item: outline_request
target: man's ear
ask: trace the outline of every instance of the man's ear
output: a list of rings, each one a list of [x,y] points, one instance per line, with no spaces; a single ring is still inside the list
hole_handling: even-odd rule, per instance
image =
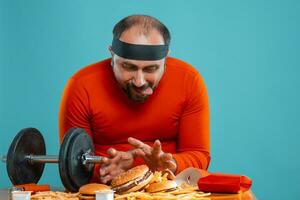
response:
[[[166,58],[169,57],[171,50],[168,50],[167,56],[165,57],[164,70],[166,67]]]
[[[112,50],[112,46],[110,45],[109,44],[108,49],[110,53],[112,58],[111,59],[111,66],[113,66],[113,55],[114,55]]]
[[[109,44],[108,49],[112,56],[113,56],[112,46],[110,45]]]

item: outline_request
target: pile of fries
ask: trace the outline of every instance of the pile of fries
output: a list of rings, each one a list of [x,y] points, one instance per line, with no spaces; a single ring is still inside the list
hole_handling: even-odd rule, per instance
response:
[[[183,188],[178,188],[178,189],[171,192],[160,192],[156,193],[138,192],[132,192],[127,194],[121,195],[119,195],[115,194],[115,200],[210,200],[209,195],[211,194],[209,193],[204,193],[200,191],[198,191],[198,188],[194,187],[191,186],[190,188],[182,189]]]
[[[176,190],[169,192],[148,193],[143,191],[139,192],[132,192],[127,194],[121,195],[115,194],[114,200],[119,200],[180,200],[210,200],[209,195],[211,194],[209,193],[205,193],[198,191],[198,187],[189,186],[191,187],[182,188],[180,187]],[[35,194],[31,196],[31,200],[79,200],[79,193],[73,193],[59,192],[47,191],[45,192],[38,192]]]
[[[58,192],[48,191],[44,191],[42,192],[38,192],[35,194],[31,195],[31,200],[79,200],[79,193],[74,193]]]

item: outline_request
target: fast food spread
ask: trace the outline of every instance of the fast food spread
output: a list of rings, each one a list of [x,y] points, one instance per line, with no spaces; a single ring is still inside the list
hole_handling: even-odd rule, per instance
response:
[[[81,186],[77,193],[47,191],[37,192],[31,195],[31,200],[96,200],[96,193],[114,191],[114,200],[176,200],[178,199],[183,200],[187,199],[192,200],[208,200],[211,193],[206,193],[199,191],[198,187],[190,185],[187,183],[182,183],[181,185],[177,185],[174,180],[174,174],[168,170],[151,172],[146,165],[139,165],[121,174],[113,179],[110,186],[97,183],[92,183]]]

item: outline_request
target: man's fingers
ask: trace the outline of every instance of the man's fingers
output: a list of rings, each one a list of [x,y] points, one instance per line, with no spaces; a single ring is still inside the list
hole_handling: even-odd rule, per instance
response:
[[[164,153],[161,157],[161,159],[163,162],[165,166],[164,168],[170,169],[171,171],[175,172],[177,168],[177,166],[176,162],[173,157],[171,153]]]
[[[107,151],[107,153],[111,159],[112,158],[115,157],[118,153],[118,151],[117,150],[113,148],[109,148]]]
[[[145,144],[139,140],[131,137],[129,137],[128,140],[129,143],[133,146],[137,148],[144,148]]]
[[[100,181],[105,184],[112,180],[113,178],[113,176],[112,175],[108,175],[103,177],[102,178],[101,176]]]
[[[100,180],[101,182],[106,184],[107,183],[109,182],[115,177],[119,174],[123,172],[123,170],[119,169],[115,166],[110,167],[112,168],[107,168],[105,169],[107,173],[105,175],[101,176],[100,175]]]
[[[101,166],[100,171],[100,176],[102,177],[107,175],[108,174],[114,173],[114,172],[116,168],[116,167],[115,163],[112,163],[112,164],[105,166]]]
[[[151,154],[151,150],[152,148],[148,145],[137,139],[130,137],[129,136],[128,141],[133,147],[138,148],[144,151],[146,155],[147,154]]]
[[[110,159],[109,159],[106,157],[102,157],[101,163],[102,165],[106,165],[110,164]]]
[[[168,153],[164,153],[161,157],[162,161],[166,162],[171,160],[172,162],[172,157],[173,159],[172,154]]]
[[[143,150],[139,149],[134,149],[130,150],[130,152],[134,158],[137,157],[144,157],[145,156],[145,152]]]
[[[99,173],[101,178],[102,177],[103,177],[108,173],[107,168],[108,167],[101,167]]]
[[[152,151],[152,155],[160,155],[158,154],[162,153],[162,149],[161,144],[159,140],[156,140],[153,145]]]
[[[111,159],[111,163],[118,164],[120,163],[118,162],[120,162],[122,157],[122,153],[120,152],[118,153],[117,153],[115,157]]]
[[[167,160],[168,167],[166,168],[171,169],[176,169],[176,167],[177,167],[175,162],[173,160],[169,160],[168,162]]]
[[[174,161],[170,160],[168,161],[163,163],[163,166],[162,164],[161,169],[165,169],[164,170],[168,169],[174,173],[175,173],[175,172],[177,168],[177,166]]]

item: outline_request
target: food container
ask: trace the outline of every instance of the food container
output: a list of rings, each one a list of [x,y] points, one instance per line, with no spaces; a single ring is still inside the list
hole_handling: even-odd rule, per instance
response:
[[[103,191],[97,191],[96,194],[96,200],[113,200],[114,198],[114,191],[112,190],[107,190]]]
[[[12,200],[30,200],[31,195],[31,191],[12,191],[11,194]]]

